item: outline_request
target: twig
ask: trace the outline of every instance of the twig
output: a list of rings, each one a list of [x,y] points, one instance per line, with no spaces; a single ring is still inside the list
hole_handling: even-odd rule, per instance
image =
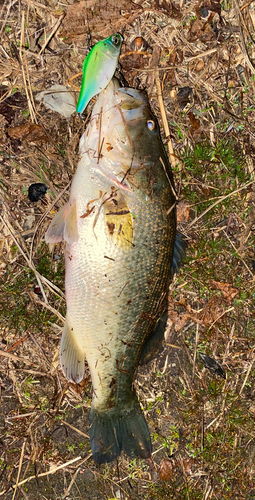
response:
[[[39,57],[40,56],[47,46],[58,29],[62,21],[65,16],[65,13],[63,13],[60,17],[55,25],[52,30],[49,36],[46,38],[46,34],[45,37],[46,39],[41,49],[39,53]]]
[[[234,307],[230,307],[230,308],[226,310],[216,318],[210,326],[208,330],[209,332],[210,330],[218,320],[224,316],[226,314],[230,312],[235,309]]]
[[[161,84],[159,77],[159,73],[160,72],[156,71],[155,78],[157,90],[157,95],[161,114],[167,142],[169,153],[171,163],[174,168],[176,164],[176,162],[175,157],[173,149],[172,142],[170,137],[170,133],[167,119],[163,100]]]
[[[239,188],[232,192],[227,195],[219,197],[213,204],[204,211],[201,215],[197,217],[189,224],[189,228],[190,228],[207,213],[219,203],[220,203],[226,199],[237,193],[251,185],[255,182],[254,180],[252,180]]]
[[[14,416],[8,416],[7,414],[6,420],[9,421],[7,420],[12,420],[16,419],[25,418],[29,416],[35,415],[38,413],[34,411],[34,412],[27,413],[23,414],[19,414]]]
[[[196,360],[197,352],[197,348],[199,337],[199,326],[197,323],[196,328],[196,330],[195,345],[193,359],[192,377],[192,381],[194,381],[195,372]]]
[[[21,30],[20,49],[19,53],[20,59],[22,72],[25,90],[27,98],[28,105],[32,122],[37,124],[37,121],[35,111],[32,102],[33,98],[32,96],[32,101],[29,95],[29,93],[27,83],[28,79],[29,85],[30,90],[31,88],[29,77],[29,73],[27,74],[27,78],[26,77],[23,60],[26,61],[26,54],[23,53],[23,49],[21,48],[25,46],[24,28],[25,26],[25,13],[26,12],[22,11],[21,26]]]
[[[241,50],[244,57],[245,61],[249,67],[252,73],[255,74],[255,69],[251,61],[247,51],[243,33],[242,25],[241,20],[242,13],[241,15],[240,10],[237,0],[234,0],[235,7],[237,18],[239,22],[240,35],[241,43]]]
[[[166,176],[168,180],[173,193],[175,198],[176,198],[176,202],[178,199],[178,197],[175,190],[169,177],[165,166],[163,161],[161,157],[159,157],[159,159],[164,169]]]
[[[35,364],[25,358],[17,356],[18,355],[11,354],[5,351],[0,350],[0,356],[2,356],[6,357],[15,361],[19,361],[23,362],[27,365],[31,366],[36,366]]]
[[[1,215],[0,218],[0,219],[8,230],[11,236],[11,237],[16,244],[22,254],[28,265],[33,271],[35,274],[37,281],[46,304],[48,304],[48,301],[44,290],[41,281],[41,276],[35,268],[33,264],[32,264],[27,256],[21,247],[15,236],[7,223]]]
[[[61,313],[51,306],[50,305],[50,304],[44,302],[39,299],[37,299],[36,302],[36,304],[39,304],[49,310],[54,314],[64,323],[65,323],[65,319],[61,314]]]
[[[76,462],[82,458],[79,456],[65,463],[60,465],[55,468],[43,473],[37,474],[39,475],[34,475],[27,478],[18,483],[17,486],[20,486],[32,480],[33,479],[46,476],[52,474],[53,474],[59,470],[60,470]]]
[[[241,388],[239,393],[241,396],[241,392],[242,393],[245,386],[248,378],[250,374],[251,370],[255,360],[255,353],[251,361],[248,369],[244,380]]]
[[[76,432],[84,437],[88,438],[89,440],[89,436],[84,433],[67,422],[63,422],[63,425],[66,425]]]
[[[19,481],[20,474],[23,460],[25,447],[26,443],[26,439],[24,439],[21,452],[19,464],[18,473],[16,482],[12,499],[13,500],[15,499],[17,489]]]
[[[238,256],[241,260],[243,264],[244,265],[251,276],[253,280],[255,278],[252,272],[249,268],[245,261],[243,259],[240,255],[238,251],[233,243],[226,232],[225,231],[224,229],[223,231],[224,233],[227,238],[235,251],[236,252]]]
[[[67,497],[70,492],[71,489],[80,470],[80,468],[78,468],[72,478],[68,488],[67,489],[63,497],[63,500]]]

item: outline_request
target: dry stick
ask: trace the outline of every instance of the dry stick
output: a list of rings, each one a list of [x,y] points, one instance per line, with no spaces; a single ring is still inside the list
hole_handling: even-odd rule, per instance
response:
[[[249,273],[252,277],[254,279],[255,277],[252,272],[249,268],[245,261],[243,259],[240,255],[238,251],[233,243],[226,232],[224,231],[223,231],[225,235],[229,241],[233,248],[237,254],[248,271]]]
[[[243,383],[239,393],[241,396],[241,392],[242,393],[245,386],[250,373],[254,362],[255,360],[255,353],[252,359],[248,369]]]
[[[192,221],[189,225],[189,229],[190,228],[207,213],[215,206],[219,203],[230,197],[235,194],[246,188],[251,185],[255,182],[254,180],[252,180],[234,191],[228,194],[229,195],[222,196],[219,198],[199,216]]]
[[[252,73],[255,74],[255,69],[250,59],[246,48],[243,32],[241,20],[240,9],[238,4],[236,0],[234,0],[235,8],[239,24],[241,43],[241,50],[244,57],[245,61],[249,67]]]
[[[61,314],[61,313],[54,308],[48,304],[44,302],[39,299],[37,299],[36,302],[36,304],[38,304],[44,307],[50,311],[58,317],[63,323],[63,324],[65,323],[65,319]]]
[[[194,381],[195,371],[196,360],[197,350],[198,343],[199,337],[199,326],[197,323],[196,328],[195,346],[193,360],[192,377],[192,382]]]
[[[63,425],[66,425],[76,432],[84,437],[88,438],[89,440],[89,436],[84,433],[67,422],[63,422]]]
[[[210,326],[208,330],[209,332],[210,330],[218,320],[224,316],[226,314],[230,312],[236,308],[232,307],[228,308],[230,309],[225,310],[222,314],[218,316]]]
[[[65,16],[65,13],[63,13],[60,17],[59,19],[53,28],[49,36],[45,41],[45,42],[42,47],[39,53],[40,56],[44,50],[58,29],[62,21]],[[45,37],[46,39],[46,36]]]
[[[63,497],[63,500],[67,497],[70,492],[71,489],[80,470],[80,468],[78,468],[72,478],[68,488],[67,489]]]
[[[11,8],[16,4],[18,0],[14,0],[9,2],[5,18],[2,24],[1,30],[0,31],[0,35],[1,35],[5,27]],[[5,3],[4,1],[0,15],[1,20],[3,16],[4,6],[5,8]]]
[[[30,268],[34,271],[38,284],[42,293],[44,299],[47,304],[48,304],[48,301],[44,290],[41,282],[40,275],[37,271],[32,263],[31,264],[27,256],[21,247],[13,233],[10,229],[8,225],[2,216],[0,216],[0,219],[8,230],[11,236],[11,237],[14,241],[25,259]]]
[[[157,70],[155,73],[155,78],[157,90],[157,95],[161,114],[167,142],[169,152],[170,160],[172,164],[174,168],[176,164],[172,143],[170,136],[170,133],[166,115],[163,99],[162,94],[161,83],[159,77],[159,73]]]
[[[18,472],[17,478],[16,482],[12,499],[13,500],[15,499],[15,497],[18,485],[21,469],[23,460],[25,447],[26,443],[26,439],[25,438],[22,447],[20,458]]]
[[[25,358],[17,356],[18,355],[11,354],[5,351],[0,350],[0,356],[2,356],[6,357],[15,361],[21,361],[25,363],[27,365],[32,366],[30,365],[35,366],[34,363],[33,363]]]
[[[46,476],[52,474],[53,474],[59,470],[60,470],[64,468],[81,459],[81,457],[79,456],[53,469],[46,472],[31,476],[23,480],[16,485],[19,486],[20,486],[32,480],[33,479]],[[1,493],[2,495],[2,492]]]
[[[167,171],[163,161],[161,157],[159,157],[159,159],[164,169],[166,176],[168,180],[173,193],[175,198],[176,198],[177,201],[178,199],[178,198],[177,194],[175,190],[167,173]]]
[[[49,9],[49,5],[44,5],[34,0],[23,0],[21,1],[25,1],[31,5],[31,4],[43,9],[45,9],[49,11],[50,7]]]
[[[22,11],[21,28],[21,29],[20,49],[19,53],[23,78],[26,95],[29,109],[31,117],[31,119],[33,123],[37,123],[37,122],[34,109],[29,95],[27,83],[24,66],[23,61],[23,57],[26,58],[26,55],[23,54],[23,50],[22,47],[25,46],[24,30],[25,22],[25,13],[26,12]]]

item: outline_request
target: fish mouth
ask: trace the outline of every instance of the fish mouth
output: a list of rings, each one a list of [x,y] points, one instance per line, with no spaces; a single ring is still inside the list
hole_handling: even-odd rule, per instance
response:
[[[134,108],[129,108],[131,109],[135,109],[135,108],[147,103],[148,102],[146,94],[140,90],[124,87],[122,87],[117,90],[122,94],[124,94],[127,98],[129,97],[130,98],[131,96],[131,99],[127,99],[127,102],[130,102],[130,104],[134,103]],[[121,96],[119,96],[121,100]]]

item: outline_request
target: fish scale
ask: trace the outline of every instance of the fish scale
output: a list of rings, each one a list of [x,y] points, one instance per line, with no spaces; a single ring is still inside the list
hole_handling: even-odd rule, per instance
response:
[[[91,121],[80,142],[81,157],[72,184],[69,203],[63,210],[63,217],[58,216],[52,223],[46,235],[46,241],[66,240],[66,287],[67,315],[60,348],[60,355],[63,372],[69,380],[78,382],[84,377],[84,358],[87,359],[92,379],[93,393],[90,421],[90,435],[92,452],[96,461],[100,463],[112,460],[123,451],[133,457],[149,458],[151,451],[151,443],[148,428],[133,388],[133,379],[145,341],[154,331],[158,321],[166,310],[176,229],[175,210],[169,211],[175,202],[172,186],[172,173],[160,138],[158,125],[149,108],[145,94],[134,89],[119,89],[118,81],[114,79],[100,95],[92,113]]]

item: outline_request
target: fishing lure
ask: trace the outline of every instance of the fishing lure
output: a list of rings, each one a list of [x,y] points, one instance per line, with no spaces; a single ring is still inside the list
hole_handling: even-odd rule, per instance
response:
[[[76,110],[78,113],[82,113],[91,99],[93,97],[105,88],[113,77],[117,64],[123,39],[120,34],[114,34],[107,38],[98,42],[88,54],[83,63],[83,73],[82,84]]]

